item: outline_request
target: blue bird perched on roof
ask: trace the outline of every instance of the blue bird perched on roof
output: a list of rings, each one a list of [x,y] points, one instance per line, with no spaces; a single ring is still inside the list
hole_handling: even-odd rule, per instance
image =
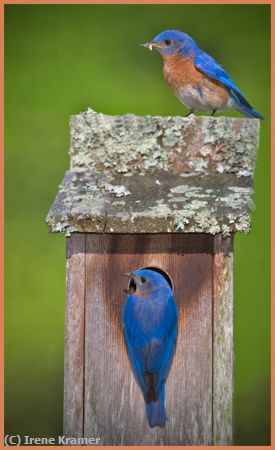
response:
[[[124,306],[123,315],[124,335],[129,359],[137,382],[142,392],[146,406],[146,416],[150,427],[164,427],[167,419],[165,409],[165,385],[170,369],[174,353],[177,335],[178,313],[171,289],[164,276],[154,270],[141,269],[127,275],[131,278],[128,297]]]
[[[217,111],[221,111],[229,109],[234,109],[251,118],[265,119],[260,113],[253,109],[247,100],[223,68],[210,56],[198,47],[195,41],[189,35],[177,30],[168,30],[159,34],[151,42],[141,45],[151,50],[156,49],[162,55],[164,62],[163,72],[167,82],[181,102],[187,106],[190,110],[188,115],[196,111],[212,111],[212,116]]]

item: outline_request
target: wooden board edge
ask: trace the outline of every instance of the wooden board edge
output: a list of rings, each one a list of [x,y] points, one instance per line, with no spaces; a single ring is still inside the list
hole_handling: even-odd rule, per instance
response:
[[[213,275],[213,412],[213,445],[233,445],[233,367],[234,363],[233,344],[233,252],[219,252],[214,254]]]
[[[76,233],[67,239],[66,250],[66,305],[65,328],[64,376],[64,418],[63,429],[65,437],[83,437],[84,417],[84,348],[85,342],[84,338],[85,322],[85,262],[86,256],[85,252],[86,246],[86,234]]]

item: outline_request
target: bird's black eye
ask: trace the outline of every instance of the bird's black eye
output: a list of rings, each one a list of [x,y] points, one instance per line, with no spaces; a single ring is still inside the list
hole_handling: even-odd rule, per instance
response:
[[[169,39],[165,39],[164,41],[165,45],[169,46],[171,44],[171,40]]]
[[[140,279],[142,283],[145,283],[146,282],[146,278],[142,276],[141,277]]]

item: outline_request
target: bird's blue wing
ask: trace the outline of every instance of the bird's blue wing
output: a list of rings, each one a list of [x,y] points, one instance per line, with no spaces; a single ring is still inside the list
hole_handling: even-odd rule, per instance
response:
[[[136,379],[144,395],[145,399],[148,392],[148,373],[155,373],[154,386],[155,390],[158,395],[168,376],[173,357],[177,332],[177,327],[178,317],[177,308],[173,298],[169,300],[163,322],[160,331],[159,339],[156,337],[151,339],[150,343],[142,342],[142,336],[139,337],[139,325],[135,318],[131,295],[127,301],[123,312],[124,336],[127,348],[129,359]],[[139,346],[136,345],[139,340]]]
[[[178,313],[176,305],[173,298],[171,298],[169,303],[170,313],[170,322],[168,330],[168,338],[165,347],[165,353],[164,351],[161,367],[158,373],[156,385],[156,392],[160,391],[163,383],[165,383],[168,377],[171,366],[176,345],[177,334],[178,328]]]
[[[165,316],[164,326],[166,329],[162,336],[161,342],[158,340],[152,342],[150,350],[149,357],[147,361],[147,368],[149,368],[149,372],[155,373],[156,378],[154,383],[157,394],[160,392],[162,385],[166,382],[170,369],[172,363],[177,335],[178,314],[176,305],[172,296],[168,303],[167,309]],[[160,360],[161,364],[159,365]]]
[[[226,71],[210,56],[204,52],[201,51],[194,59],[194,64],[197,69],[212,78],[218,81],[222,84],[226,86],[233,97],[237,100],[249,107],[252,108],[247,100],[234,83],[230,78]]]
[[[131,327],[133,327],[135,319],[132,313],[131,303],[128,297],[128,301],[125,305],[122,318],[124,327],[124,336],[127,349],[128,355],[133,372],[138,383],[145,396],[147,391],[147,387],[145,378],[144,373],[144,365],[142,355],[139,355],[138,351],[133,347],[133,337],[131,334]]]

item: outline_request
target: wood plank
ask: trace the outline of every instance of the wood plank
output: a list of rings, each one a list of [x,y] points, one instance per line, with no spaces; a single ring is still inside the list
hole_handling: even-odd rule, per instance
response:
[[[93,238],[93,234],[86,234],[92,242],[92,249],[93,253],[100,254],[104,253],[113,254],[129,254],[130,250],[137,251],[133,246],[132,239],[137,242],[136,246],[139,254],[168,252],[178,254],[193,254],[206,253],[211,254],[221,252],[227,254],[232,251],[232,239],[226,239],[219,235],[214,238],[211,234],[203,233],[180,234],[168,233],[163,234],[159,233],[154,235],[150,234],[141,234],[129,235],[121,233],[113,234],[98,234]],[[139,246],[138,238],[145,244]]]
[[[128,176],[100,174],[88,171],[67,172],[61,186],[60,191],[47,217],[47,222],[51,231],[63,232],[67,235],[73,232],[122,233],[208,233],[211,235],[219,233],[226,235],[235,231],[250,231],[250,219],[248,212],[251,206],[251,200],[253,189],[251,177],[238,177],[235,173],[221,174],[195,175],[186,177],[176,174],[160,171],[153,176],[149,174],[142,176]]]
[[[209,242],[200,245],[207,251],[197,254],[185,252],[189,236],[179,239],[177,249],[172,236],[162,235],[123,235],[125,236],[87,234],[86,249],[86,270],[85,371],[85,406],[84,433],[85,437],[101,438],[100,445],[210,445],[212,441],[212,274],[213,259]],[[132,374],[126,352],[123,336],[121,313],[126,296],[123,292],[126,280],[121,274],[145,266],[157,266],[168,272],[174,281],[175,295],[179,310],[179,332],[175,356],[167,384],[166,403],[169,420],[164,429],[150,429],[145,418],[145,408],[142,396]],[[199,238],[204,241],[204,235]]]
[[[66,272],[66,291],[67,295],[66,306],[65,331],[65,358],[64,367],[65,371],[64,378],[64,435],[68,437],[79,437],[83,436],[83,423],[84,365],[84,330],[85,312],[84,308],[85,290],[85,248],[86,234],[74,234],[67,239]]]
[[[233,441],[233,433],[232,429],[233,415],[233,322],[233,253],[226,254],[219,252],[214,255],[213,280],[213,445],[232,445]]]

